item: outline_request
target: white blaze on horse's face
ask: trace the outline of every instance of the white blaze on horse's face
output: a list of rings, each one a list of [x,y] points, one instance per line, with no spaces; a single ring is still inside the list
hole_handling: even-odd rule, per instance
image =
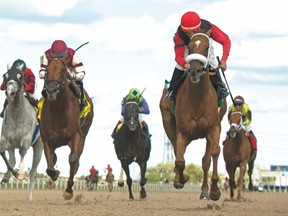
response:
[[[195,44],[198,49],[199,47],[199,46],[201,42],[202,41],[199,40],[195,41]]]

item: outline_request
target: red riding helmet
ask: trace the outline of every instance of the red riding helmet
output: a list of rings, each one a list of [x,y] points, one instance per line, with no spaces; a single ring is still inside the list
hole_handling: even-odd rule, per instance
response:
[[[66,53],[67,55],[68,50],[67,46],[65,42],[61,40],[56,40],[52,43],[51,47],[51,51],[50,52],[53,58],[54,56],[57,57],[61,57],[65,55]]]
[[[197,31],[200,28],[201,24],[201,20],[198,14],[194,12],[187,12],[182,16],[181,21],[181,29],[185,32],[193,31]]]

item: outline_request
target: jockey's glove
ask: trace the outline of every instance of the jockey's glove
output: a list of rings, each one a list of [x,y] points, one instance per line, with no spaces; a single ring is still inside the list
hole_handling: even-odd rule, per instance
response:
[[[40,71],[39,73],[39,77],[40,79],[44,79],[46,76],[46,71]]]

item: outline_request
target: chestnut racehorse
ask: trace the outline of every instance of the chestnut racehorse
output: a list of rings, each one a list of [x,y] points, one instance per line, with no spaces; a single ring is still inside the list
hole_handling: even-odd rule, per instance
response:
[[[223,100],[223,104],[218,112],[218,100],[216,92],[209,77],[208,57],[209,39],[212,30],[204,30],[194,34],[191,38],[188,46],[189,54],[185,60],[190,64],[190,68],[186,72],[186,77],[179,89],[177,95],[175,107],[175,115],[172,111],[173,103],[166,98],[167,90],[164,88],[160,103],[160,107],[164,129],[174,148],[175,160],[175,168],[174,187],[179,189],[183,188],[185,183],[189,180],[189,176],[184,174],[185,164],[184,154],[189,143],[194,140],[201,138],[206,138],[206,150],[202,160],[202,167],[204,175],[201,191],[200,199],[207,199],[218,200],[222,194],[217,184],[219,179],[217,168],[218,164],[218,159],[220,152],[219,142],[221,129],[221,121],[227,110],[226,98]],[[209,195],[208,177],[208,173],[212,156],[213,162],[213,170],[211,180],[210,194]]]
[[[230,197],[233,198],[234,196],[234,189],[236,189],[235,174],[237,167],[239,167],[238,188],[237,199],[240,200],[242,196],[241,195],[243,188],[245,172],[248,164],[249,170],[248,168],[249,182],[249,190],[253,190],[252,178],[252,174],[254,166],[254,161],[256,157],[251,158],[251,144],[248,136],[245,131],[242,119],[242,111],[236,111],[231,114],[229,121],[230,126],[228,134],[229,137],[223,142],[224,147],[223,148],[223,154],[226,165],[226,169],[229,176]]]
[[[44,145],[44,152],[46,157],[47,165],[46,172],[53,182],[58,179],[60,172],[54,168],[57,161],[57,157],[55,150],[60,147],[68,145],[70,148],[69,162],[70,166],[70,175],[67,183],[67,187],[63,194],[64,200],[69,200],[73,198],[73,187],[74,183],[73,179],[78,170],[80,157],[84,147],[85,139],[87,135],[93,119],[93,105],[91,99],[85,90],[84,91],[88,104],[85,108],[90,106],[90,109],[82,116],[82,112],[80,112],[79,99],[75,94],[75,86],[72,81],[68,78],[68,74],[69,70],[66,65],[66,61],[65,57],[60,58],[55,58],[49,59],[47,70],[47,74],[45,78],[44,91],[44,96],[46,92],[47,98],[44,100],[39,119],[40,125],[41,135]]]

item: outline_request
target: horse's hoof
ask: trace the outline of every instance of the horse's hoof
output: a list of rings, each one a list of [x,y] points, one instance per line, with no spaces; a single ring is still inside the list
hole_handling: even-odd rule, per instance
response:
[[[25,176],[25,172],[22,172],[18,174],[17,178],[18,180],[22,180],[25,179],[26,175]]]
[[[220,199],[221,195],[221,193],[219,189],[218,192],[213,194],[210,192],[210,196],[211,200],[216,201]]]
[[[179,183],[181,182],[175,181],[174,180],[174,184],[173,184],[175,189],[182,189],[184,186],[184,184]]]
[[[143,199],[147,197],[146,191],[142,192],[140,192],[140,198]]]
[[[54,181],[56,181],[58,179],[60,172],[58,170],[52,169],[50,169],[50,168],[46,170],[46,172],[50,178]]]
[[[208,193],[206,192],[202,192],[200,195],[200,200],[210,200],[210,197]]]
[[[64,189],[63,196],[66,202],[66,200],[71,200],[73,197],[73,191],[70,193],[69,193],[65,190]]]
[[[118,185],[119,187],[123,187],[124,185],[124,181],[118,181]]]

